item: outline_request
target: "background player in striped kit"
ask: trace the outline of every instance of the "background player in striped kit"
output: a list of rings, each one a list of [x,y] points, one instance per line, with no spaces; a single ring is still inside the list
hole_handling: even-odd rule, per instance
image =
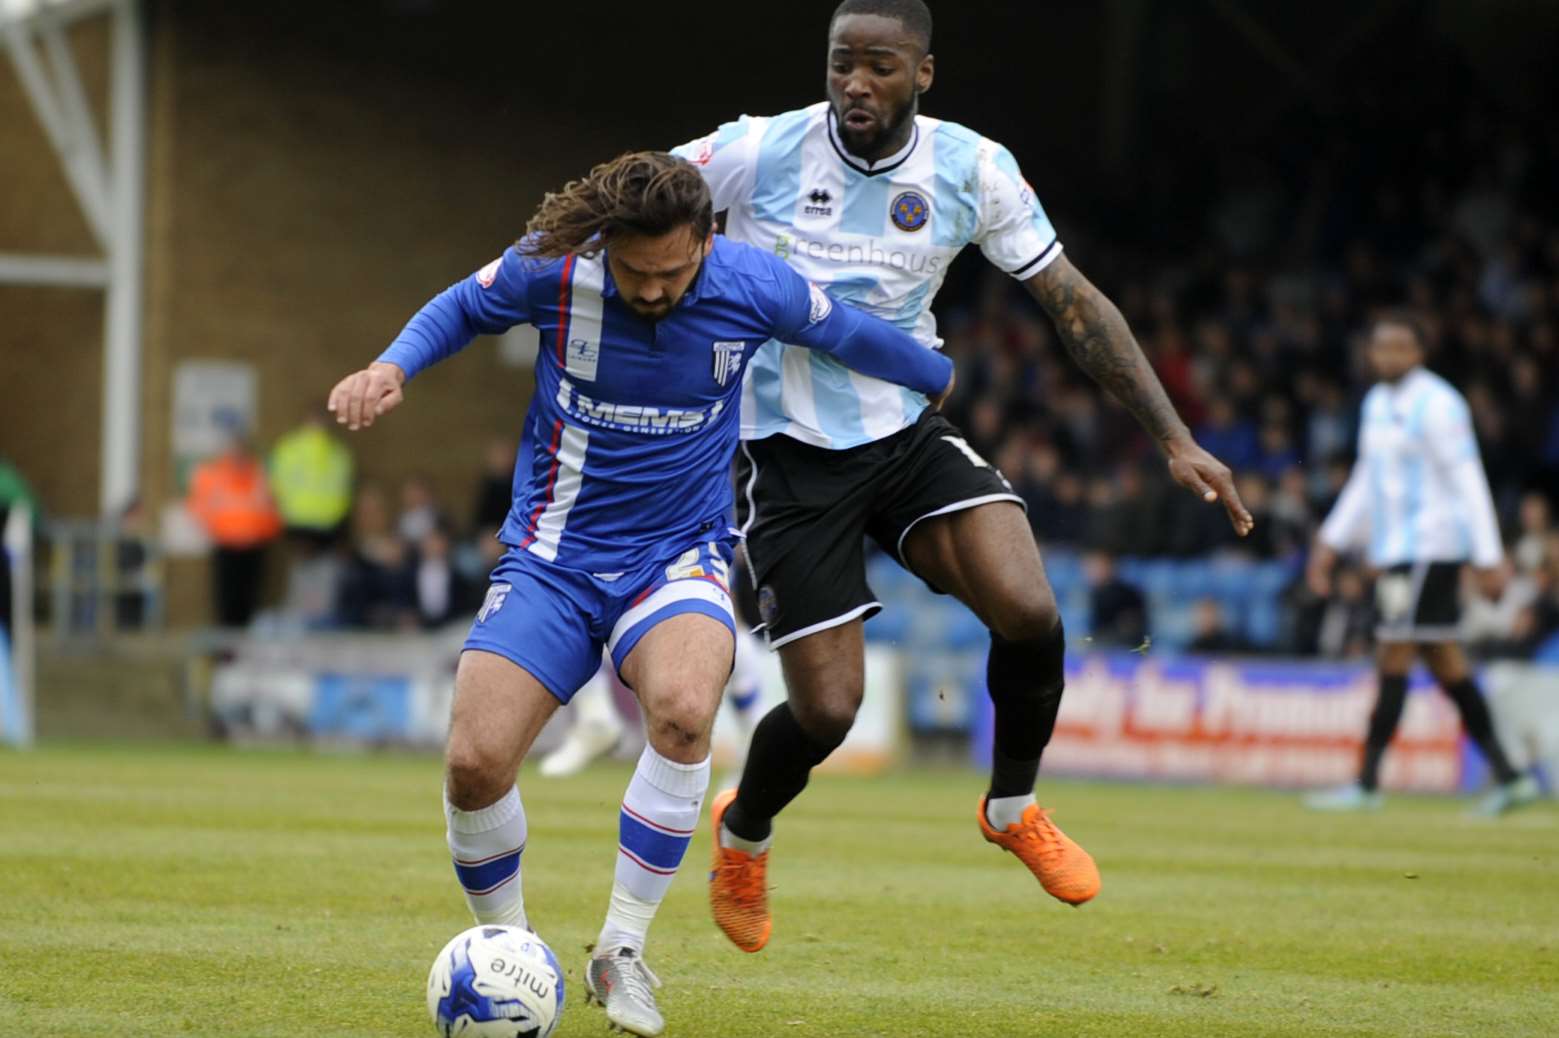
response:
[[[710,905],[723,932],[744,951],[762,949],[771,934],[766,875],[772,820],[805,786],[810,770],[843,742],[865,688],[863,621],[881,608],[866,581],[862,542],[866,534],[934,588],[960,598],[992,631],[987,676],[996,718],[992,776],[976,815],[983,838],[1017,854],[1049,893],[1073,905],[1093,898],[1101,882],[1092,858],[1057,828],[1034,800],[1035,779],[1062,695],[1064,639],[1056,604],[1019,497],[953,426],[901,388],[859,377],[799,345],[787,344],[761,356],[746,375],[738,504],[763,622],[783,662],[790,699],[757,724],[740,787],[714,801],[715,854]],[[1026,287],[1050,316],[1073,359],[1134,415],[1163,451],[1174,479],[1209,502],[1221,501],[1240,535],[1253,525],[1225,466],[1194,442],[1115,306],[1069,263],[1048,217],[1007,149],[958,124],[918,115],[919,97],[932,85],[931,15],[921,0],[844,0],[829,25],[827,102],[768,118],[743,117],[677,150],[704,171],[730,236],[778,254],[827,291],[909,329],[926,348],[941,346],[930,304],[954,257],[969,243]]]
[[[544,200],[521,242],[423,307],[375,364],[342,380],[330,394],[330,409],[355,430],[401,403],[403,382],[484,334],[532,323],[543,343],[516,468],[514,505],[499,537],[507,546],[460,658],[446,757],[445,815],[456,872],[477,921],[528,926],[519,878],[528,831],[515,773],[542,726],[600,666],[603,649],[643,707],[649,741],[621,803],[616,874],[606,918],[584,978],[614,1025],[644,1036],[664,1030],[642,954],[650,923],[682,861],[708,785],[710,727],[732,663],[734,623],[726,580],[732,549],[730,468],[741,368],[770,337],[796,335],[862,368],[943,398],[952,386],[951,364],[885,323],[834,304],[785,264],[753,248],[714,236],[709,192],[690,165],[665,153],[632,153],[602,165]]]
[[[1330,595],[1332,573],[1340,552],[1364,548],[1370,566],[1376,571],[1378,697],[1369,724],[1358,783],[1307,797],[1307,804],[1321,810],[1375,809],[1383,803],[1378,789],[1381,760],[1402,716],[1411,668],[1419,656],[1460,712],[1467,733],[1487,759],[1498,785],[1478,806],[1482,813],[1495,814],[1535,801],[1540,793],[1534,778],[1518,774],[1506,757],[1458,636],[1461,570],[1470,561],[1482,592],[1498,599],[1506,578],[1505,559],[1493,504],[1465,399],[1450,383],[1424,368],[1424,339],[1419,324],[1408,314],[1387,314],[1375,323],[1368,346],[1369,362],[1378,380],[1363,401],[1358,458],[1347,484],[1318,535],[1308,567],[1308,582],[1317,595]]]

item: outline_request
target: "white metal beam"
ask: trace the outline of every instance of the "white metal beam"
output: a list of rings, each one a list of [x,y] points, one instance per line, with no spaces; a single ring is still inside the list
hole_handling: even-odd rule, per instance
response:
[[[104,11],[117,0],[0,0],[0,28],[10,24],[22,24],[31,22],[46,10],[53,17],[63,22],[73,21]]]
[[[29,98],[50,142],[59,156],[68,182],[76,198],[89,229],[99,245],[107,245],[108,201],[100,183],[86,164],[77,133],[73,131],[63,104],[57,96],[35,53],[27,33],[22,26],[13,24],[5,27],[6,46],[25,92]]]
[[[94,195],[107,208],[109,191],[99,135],[84,91],[79,72],[61,22],[51,10],[39,20],[39,32],[51,69],[68,144],[68,154],[79,166]]]
[[[108,265],[100,259],[0,253],[0,284],[15,284],[94,288],[102,288],[108,284]]]
[[[108,250],[109,281],[105,311],[105,342],[100,482],[100,510],[106,516],[116,516],[137,496],[139,479],[143,224],[145,147],[145,42],[140,0],[117,0],[112,13],[110,129],[112,223]]]

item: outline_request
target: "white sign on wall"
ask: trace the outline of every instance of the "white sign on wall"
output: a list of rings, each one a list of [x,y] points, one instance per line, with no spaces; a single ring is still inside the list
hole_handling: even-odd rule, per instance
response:
[[[172,449],[181,480],[189,464],[212,455],[220,450],[228,433],[235,427],[253,431],[257,410],[257,376],[252,365],[239,362],[200,360],[185,360],[176,365],[173,377]]]

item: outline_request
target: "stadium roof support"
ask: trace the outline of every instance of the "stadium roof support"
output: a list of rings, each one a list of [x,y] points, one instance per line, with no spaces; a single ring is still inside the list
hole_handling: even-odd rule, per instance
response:
[[[145,135],[145,31],[140,0],[0,0],[0,34],[17,76],[50,143],[102,257],[69,257],[0,253],[0,282],[105,289],[103,415],[101,441],[100,505],[103,515],[116,514],[136,496],[138,483]],[[64,29],[73,21],[104,13],[112,19],[108,150],[107,159]]]

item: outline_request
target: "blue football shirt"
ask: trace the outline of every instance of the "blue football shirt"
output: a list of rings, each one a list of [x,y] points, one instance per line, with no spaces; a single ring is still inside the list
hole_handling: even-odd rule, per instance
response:
[[[728,527],[732,501],[729,467],[736,445],[743,370],[756,352],[774,339],[827,352],[855,370],[931,395],[944,390],[951,376],[951,362],[888,323],[834,302],[780,259],[753,247],[719,236],[694,281],[671,313],[657,321],[642,317],[620,298],[603,254],[539,261],[514,248],[426,304],[379,359],[405,369],[408,377],[465,346],[479,333],[497,334],[519,323],[533,324],[541,334],[535,388],[516,465],[513,507],[499,537],[503,542],[556,564],[600,574],[628,571]]]

